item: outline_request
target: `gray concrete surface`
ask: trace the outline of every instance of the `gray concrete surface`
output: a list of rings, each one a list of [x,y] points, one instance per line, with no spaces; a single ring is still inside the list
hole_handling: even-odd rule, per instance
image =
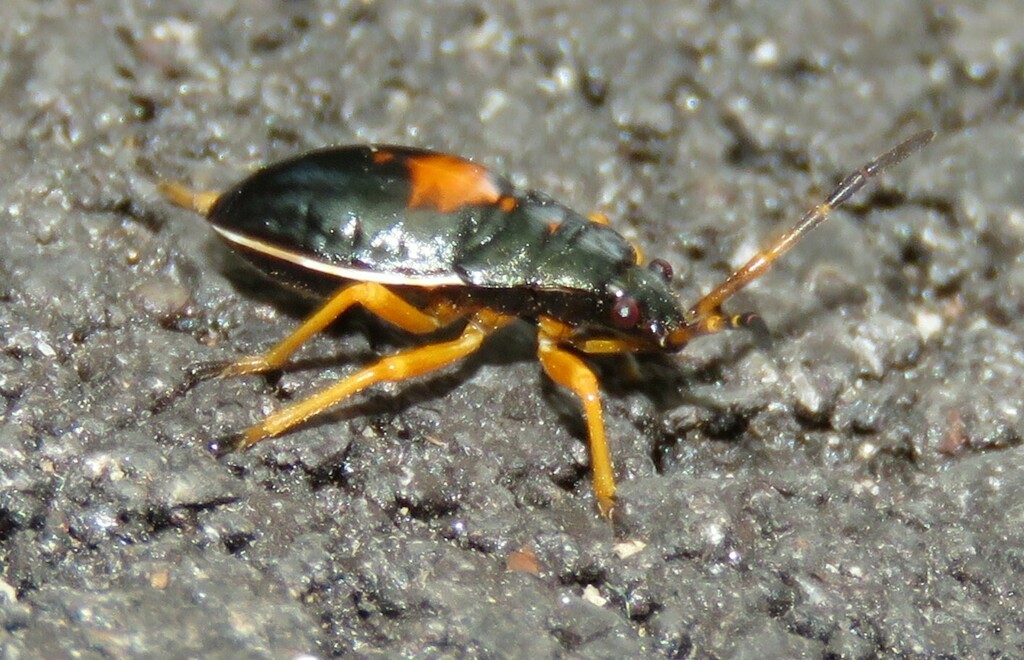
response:
[[[4,657],[289,657],[315,655],[458,657],[1010,657],[1024,654],[1024,454],[1022,450],[1024,179],[1024,23],[1014,2],[523,2],[94,2],[6,0],[0,9],[0,642]],[[308,306],[256,280],[223,250],[200,219],[161,201],[154,186],[169,178],[216,190],[271,160],[329,143],[398,142],[464,154],[579,208],[606,212],[623,232],[678,268],[680,295],[691,301],[811,204],[849,169],[924,126],[941,132],[936,141],[823,227],[732,307],[760,311],[773,331],[774,347],[762,352],[742,333],[698,342],[681,355],[642,360],[638,381],[619,359],[599,360],[622,501],[614,527],[595,515],[577,404],[542,378],[527,325],[513,329],[464,366],[406,386],[380,388],[297,432],[218,462],[205,444],[409,341],[357,315],[315,340],[281,379],[247,378],[181,387],[189,365],[258,351],[294,327]]]

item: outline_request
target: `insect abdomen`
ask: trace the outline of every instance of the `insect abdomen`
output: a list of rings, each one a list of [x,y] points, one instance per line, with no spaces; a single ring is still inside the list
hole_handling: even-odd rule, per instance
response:
[[[266,270],[268,262],[283,262],[332,277],[397,285],[460,286],[598,291],[607,276],[634,261],[633,249],[611,229],[593,223],[565,207],[533,193],[518,195],[510,183],[476,164],[449,155],[398,147],[341,147],[314,152],[261,170],[221,196],[210,210],[209,219],[218,232]]]

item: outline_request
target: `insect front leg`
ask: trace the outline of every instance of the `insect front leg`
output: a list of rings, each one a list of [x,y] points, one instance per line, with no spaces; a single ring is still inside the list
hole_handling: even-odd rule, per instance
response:
[[[763,318],[755,312],[748,312],[737,314],[725,314],[721,309],[717,309],[692,324],[681,329],[680,333],[686,332],[690,333],[686,341],[694,337],[715,334],[724,330],[744,330],[752,334],[757,345],[764,350],[770,348],[772,343],[769,329]]]
[[[581,400],[587,425],[594,493],[602,516],[611,518],[614,510],[615,483],[610,452],[607,444],[598,379],[590,368],[578,355],[561,347],[556,337],[565,333],[564,324],[542,317],[538,342],[538,358],[545,371],[552,380],[573,392]]]

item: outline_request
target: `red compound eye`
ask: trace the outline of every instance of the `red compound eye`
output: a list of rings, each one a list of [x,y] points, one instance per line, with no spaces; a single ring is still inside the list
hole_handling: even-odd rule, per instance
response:
[[[671,282],[674,274],[672,266],[666,261],[659,258],[651,260],[647,267],[653,272],[657,274],[666,282]]]
[[[620,329],[630,329],[636,326],[640,319],[640,311],[636,300],[628,296],[624,296],[617,299],[613,305],[612,310],[612,322],[614,326]]]

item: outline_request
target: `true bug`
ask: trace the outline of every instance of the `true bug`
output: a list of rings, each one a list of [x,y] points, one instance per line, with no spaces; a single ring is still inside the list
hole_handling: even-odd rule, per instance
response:
[[[599,216],[585,217],[539,193],[521,191],[482,166],[448,154],[397,146],[343,146],[316,151],[266,167],[223,193],[193,193],[179,183],[161,184],[161,190],[171,202],[204,214],[221,238],[274,278],[305,281],[333,289],[326,302],[293,333],[264,354],[240,359],[221,371],[227,377],[280,369],[304,342],[355,304],[409,333],[429,334],[459,322],[464,326],[457,338],[414,348],[383,359],[306,398],[275,413],[233,438],[227,448],[241,449],[283,433],[371,385],[384,381],[400,381],[434,371],[474,352],[488,335],[519,317],[538,325],[538,358],[547,375],[581,399],[587,425],[595,496],[602,513],[611,515],[616,487],[606,440],[597,378],[580,357],[595,354],[678,351],[694,338],[737,327],[767,333],[757,314],[728,315],[721,304],[767,271],[772,263],[883,170],[896,164],[928,143],[934,134],[926,130],[911,137],[844,178],[823,201],[690,308],[682,308],[671,288],[671,267],[658,258],[643,266],[637,250]]]

